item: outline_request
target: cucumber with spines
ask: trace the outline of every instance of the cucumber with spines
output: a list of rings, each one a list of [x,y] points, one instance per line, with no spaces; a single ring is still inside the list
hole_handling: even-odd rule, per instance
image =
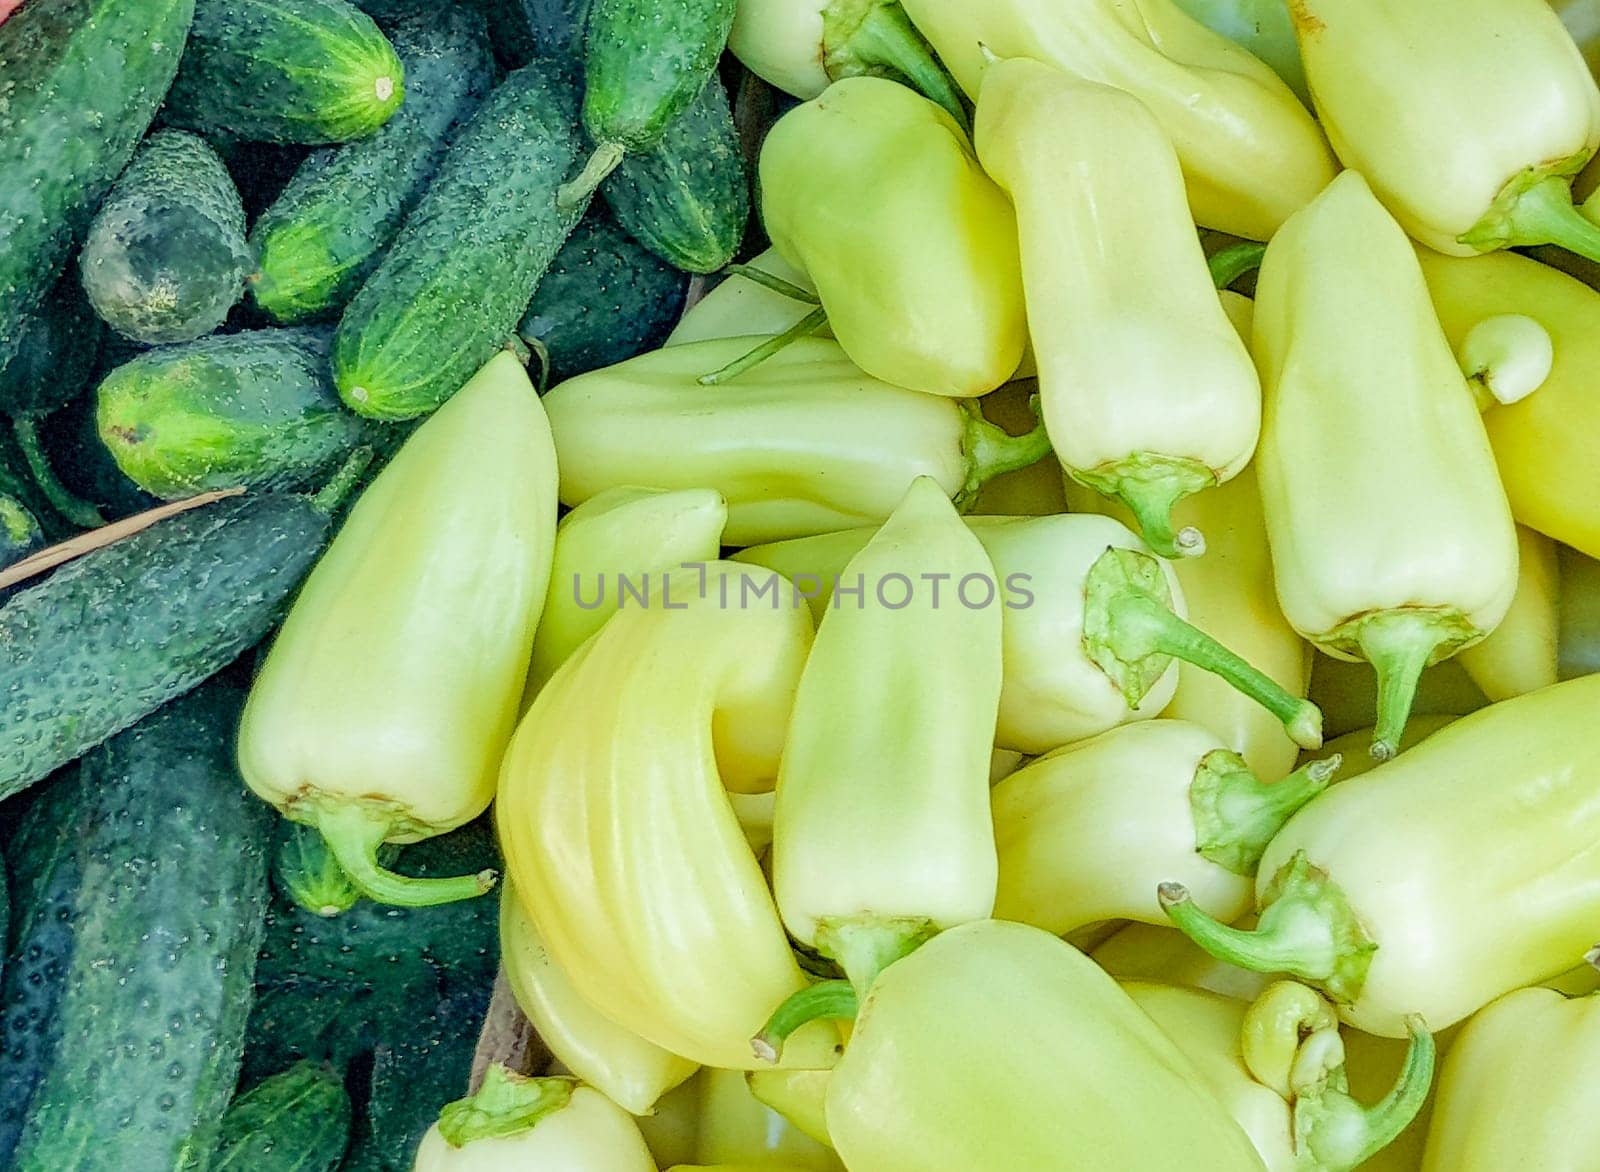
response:
[[[352,1114],[351,1103],[341,1076],[327,1064],[303,1061],[261,1083],[232,1101],[221,1121],[219,1142],[209,1172],[329,1172],[339,1164],[348,1143]]]

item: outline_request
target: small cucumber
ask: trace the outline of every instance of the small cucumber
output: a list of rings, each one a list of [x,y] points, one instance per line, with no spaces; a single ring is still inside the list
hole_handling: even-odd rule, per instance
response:
[[[88,303],[75,270],[64,272],[38,310],[24,322],[14,357],[0,369],[0,411],[12,416],[46,414],[61,407],[85,388],[96,366],[104,327]]]
[[[303,163],[277,199],[256,221],[249,236],[260,260],[249,290],[257,306],[279,323],[297,323],[341,309],[376,266],[439,165],[449,134],[475,111],[493,82],[493,64],[482,19],[469,11],[452,9],[427,22],[408,22],[394,27],[393,43],[406,75],[406,98],[399,111],[374,135],[339,147],[319,149]]]
[[[682,313],[688,278],[641,246],[600,207],[594,207],[570,237],[541,281],[517,331],[548,366],[545,379],[550,383],[620,361],[659,345]]]
[[[191,22],[195,0],[30,0],[0,25],[0,267],[0,365],[10,360],[20,341],[24,320],[39,307],[88,225],[95,208],[132,157],[172,82]]]
[[[629,152],[654,148],[671,123],[686,111],[708,82],[725,47],[738,0],[679,0],[665,5],[656,0],[593,0],[588,14],[583,60],[585,87],[582,111],[585,130],[597,145],[581,173],[561,191],[561,201],[572,205],[587,197]]]
[[[283,493],[225,499],[185,512],[80,557],[19,592],[0,608],[0,693],[6,697],[8,734],[0,743],[0,800],[20,791],[214,674],[263,638],[327,540],[331,519],[307,498]]]
[[[270,820],[242,787],[231,761],[230,740],[243,698],[242,690],[221,682],[180,700],[86,756],[73,773],[45,789],[26,817],[48,824],[41,835],[22,830],[18,843],[42,845],[46,858],[20,864],[50,873],[31,887],[52,897],[25,912],[18,952],[55,950],[46,972],[58,987],[48,1043],[2,1081],[31,1084],[25,1122],[6,1166],[19,1172],[203,1168],[238,1075],[266,897],[266,846]],[[55,822],[71,828],[65,837],[49,834]],[[8,997],[7,1022],[17,1002]]]
[[[169,124],[227,138],[278,143],[316,144],[345,141],[373,133],[401,106],[404,88],[403,69],[392,46],[370,17],[344,0],[196,0],[191,40],[169,95],[164,117]]]
[[[343,400],[360,414],[385,419],[405,419],[428,413],[454,394],[512,335],[536,285],[583,214],[581,205],[563,209],[556,200],[556,187],[582,156],[582,137],[576,125],[576,95],[560,74],[537,62],[512,74],[499,86],[451,144],[438,173],[383,260],[346,309],[336,332],[333,361],[336,385]]]
[[[237,188],[217,153],[199,137],[182,131],[166,130],[151,134],[93,219],[79,262],[84,289],[99,316],[127,338],[153,345],[191,340],[217,330],[240,298],[254,262],[245,236],[245,214]]]
[[[353,1110],[341,1076],[327,1065],[306,1060],[266,1080],[235,1099],[222,1119],[218,1146],[209,1166],[211,1172],[331,1172],[343,1157],[349,1138]]]
[[[290,489],[306,487],[375,435],[379,426],[346,410],[333,390],[328,370],[329,334],[324,329],[296,328],[242,332],[149,351],[110,372],[97,390],[97,425],[100,438],[122,471],[138,486],[160,498],[175,499],[211,489],[235,487]]]
[[[713,75],[691,105],[669,125],[656,145],[648,151],[628,154],[604,184],[601,193],[624,228],[650,250],[680,269],[697,273],[715,273],[732,261],[743,239],[751,208],[748,181],[728,98],[720,80]]]

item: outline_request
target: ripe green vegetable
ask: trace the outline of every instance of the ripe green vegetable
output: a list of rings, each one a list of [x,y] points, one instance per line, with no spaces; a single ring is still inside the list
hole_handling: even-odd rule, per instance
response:
[[[351,1122],[351,1103],[339,1073],[327,1066],[306,1060],[262,1082],[232,1102],[221,1122],[219,1142],[208,1172],[331,1172],[345,1154]]]
[[[78,261],[85,290],[98,315],[126,337],[151,345],[196,339],[219,328],[241,296],[253,262],[245,234],[245,214],[237,188],[217,153],[199,137],[182,131],[164,130],[149,137],[97,213]]]
[[[191,38],[163,114],[168,123],[231,140],[317,144],[358,138],[378,130],[400,106],[404,95],[404,72],[392,46],[370,17],[344,0],[196,0]]]

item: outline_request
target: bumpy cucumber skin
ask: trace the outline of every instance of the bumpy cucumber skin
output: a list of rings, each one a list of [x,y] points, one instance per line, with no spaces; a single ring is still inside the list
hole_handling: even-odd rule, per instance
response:
[[[538,282],[583,214],[583,207],[561,208],[556,190],[579,167],[585,148],[576,123],[576,94],[559,72],[536,62],[508,76],[453,141],[436,176],[382,262],[345,310],[334,340],[335,383],[343,400],[358,413],[382,419],[410,419],[439,407],[510,338]]]
[[[190,43],[169,95],[164,117],[169,124],[223,137],[262,142],[316,144],[345,141],[376,132],[402,104],[404,72],[393,48],[370,17],[344,0],[196,0]]]
[[[177,70],[194,9],[194,0],[30,0],[0,25],[0,177],[0,366],[16,352],[24,320],[39,307],[111,184],[127,164],[161,104]]]
[[[305,498],[282,493],[224,499],[164,520],[140,532],[78,558],[13,597],[0,611],[0,694],[6,697],[7,736],[0,740],[0,800],[19,791],[208,678],[263,638],[327,541],[330,521]]]
[[[577,61],[583,53],[585,27],[592,0],[518,0],[539,56]]]
[[[451,131],[470,117],[493,85],[493,63],[482,17],[454,8],[432,20],[395,25],[392,41],[406,73],[406,98],[400,109],[375,135],[338,147],[317,150],[302,164],[279,197],[256,221],[249,236],[258,256],[258,269],[249,286],[255,304],[280,324],[303,322],[341,310],[376,266],[437,169]]]
[[[623,360],[660,345],[681,314],[687,289],[687,277],[640,245],[602,209],[594,207],[570,237],[543,278],[517,330],[528,344],[541,346],[549,362],[548,378],[551,383]]]
[[[597,142],[620,144],[630,151],[648,149],[657,143],[668,126],[690,106],[710,78],[725,47],[737,5],[736,0],[593,0],[588,19],[584,58],[586,85],[583,106],[584,127]]]
[[[217,153],[199,137],[183,131],[166,130],[151,134],[93,219],[79,262],[83,286],[98,316],[127,338],[153,345],[187,341],[217,330],[241,296],[254,261],[245,235],[245,213],[237,188]]]
[[[217,488],[289,489],[307,487],[368,439],[378,426],[348,411],[339,401],[328,374],[329,334],[325,329],[297,328],[241,332],[150,351],[111,371],[97,390],[97,427],[100,438],[126,476],[156,497],[174,499]]]
[[[713,76],[690,106],[667,127],[654,149],[628,154],[601,187],[602,194],[624,228],[650,250],[680,269],[696,273],[715,273],[733,260],[743,239],[751,208],[748,181],[727,95],[719,79]]]
[[[209,1172],[329,1172],[339,1164],[348,1143],[352,1114],[351,1102],[339,1074],[324,1064],[304,1061],[265,1081],[233,1101],[222,1120],[220,1141]]]
[[[64,272],[37,311],[24,322],[14,357],[0,369],[0,411],[11,416],[53,412],[83,390],[96,367],[104,326],[89,304],[75,270]]]
[[[86,756],[74,775],[56,783],[70,794],[69,819],[73,822],[79,884],[70,903],[71,947],[61,959],[63,981],[55,1046],[39,1067],[26,1122],[9,1166],[20,1172],[48,1172],[205,1167],[238,1073],[266,898],[266,845],[271,815],[246,792],[234,769],[230,738],[243,702],[243,690],[221,683],[184,698]]]

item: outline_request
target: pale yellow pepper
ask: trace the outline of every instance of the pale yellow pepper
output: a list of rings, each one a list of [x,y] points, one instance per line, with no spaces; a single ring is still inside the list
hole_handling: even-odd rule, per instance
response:
[[[1555,543],[1535,531],[1519,525],[1517,530],[1519,553],[1519,575],[1517,589],[1505,618],[1485,640],[1460,652],[1461,665],[1492,703],[1554,684],[1558,679],[1559,589]]]
[[[753,1095],[743,1071],[706,1068],[697,1079],[700,1101],[695,1161],[703,1165],[795,1168],[810,1172],[845,1172],[833,1149],[815,1140]],[[827,1074],[824,1072],[780,1072],[773,1073]]]

